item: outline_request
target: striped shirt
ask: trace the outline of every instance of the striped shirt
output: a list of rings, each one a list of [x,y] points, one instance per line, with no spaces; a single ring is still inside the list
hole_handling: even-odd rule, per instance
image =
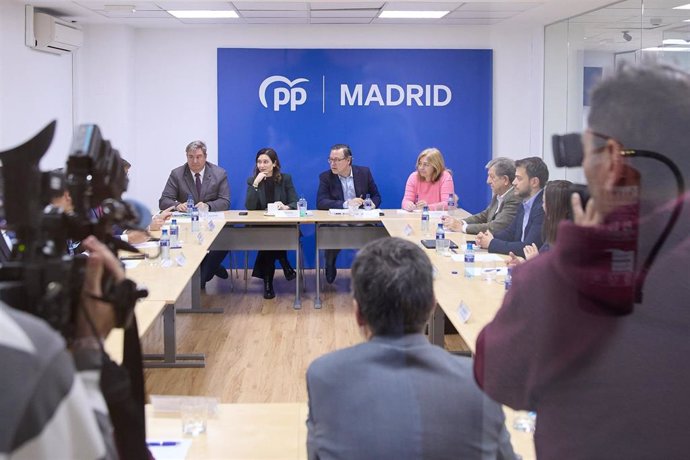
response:
[[[106,459],[117,458],[107,407],[99,389],[100,369],[100,354],[94,350],[78,350],[72,355],[66,350],[64,340],[42,320],[0,303],[0,363],[3,368],[3,376],[0,380],[0,459]],[[78,376],[75,370],[75,362],[80,370]]]

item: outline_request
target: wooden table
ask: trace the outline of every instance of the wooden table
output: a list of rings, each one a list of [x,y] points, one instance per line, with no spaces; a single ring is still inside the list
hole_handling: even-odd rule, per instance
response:
[[[263,460],[268,459],[306,459],[307,417],[307,405],[303,403],[273,403],[271,404],[219,404],[217,416],[208,420],[206,433],[193,438],[187,459]],[[178,414],[164,415],[154,414],[151,405],[146,406],[147,421],[147,437],[158,439],[182,439],[181,420]]]
[[[209,228],[206,222],[202,224],[201,241],[190,230],[190,223],[180,223],[180,236],[183,248],[170,250],[171,266],[163,268],[159,259],[145,260],[135,267],[127,270],[127,277],[140,284],[146,286],[149,291],[146,302],[163,302],[164,345],[162,354],[144,354],[144,367],[154,368],[205,367],[205,356],[201,354],[177,354],[176,349],[176,336],[175,317],[176,313],[220,313],[223,309],[214,309],[200,308],[200,265],[209,248],[224,226],[222,220]],[[191,287],[191,308],[176,308],[177,300],[188,285]],[[184,264],[180,266],[175,261],[180,257],[184,257]],[[156,249],[147,249],[142,251],[151,254],[155,253]],[[146,331],[140,328],[140,336]]]
[[[307,403],[271,403],[267,404],[219,404],[217,416],[208,418],[207,432],[197,437],[187,437],[193,441],[186,459],[201,459],[251,460],[258,459],[297,459],[302,460],[307,458],[307,431],[306,422],[308,414]],[[147,427],[147,437],[151,439],[182,439],[181,420],[177,413],[160,414],[154,412],[150,404],[146,406]],[[512,410],[506,409],[507,424],[514,449],[524,460],[535,459],[532,435],[513,430],[511,426],[514,415]]]

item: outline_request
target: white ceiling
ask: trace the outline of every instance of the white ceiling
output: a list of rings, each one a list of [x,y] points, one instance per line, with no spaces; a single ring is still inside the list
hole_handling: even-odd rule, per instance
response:
[[[263,24],[426,24],[441,26],[488,25],[503,25],[525,23],[545,25],[568,18],[569,40],[581,42],[583,49],[620,52],[659,45],[662,38],[684,38],[690,40],[690,23],[682,22],[690,17],[690,10],[672,10],[673,7],[686,3],[690,0],[627,0],[611,4],[611,0],[541,0],[528,2],[509,0],[459,1],[451,2],[420,0],[376,1],[348,1],[326,0],[303,2],[284,0],[155,0],[151,1],[123,0],[12,0],[40,8],[65,19],[84,24],[116,24],[142,28],[161,27],[198,27],[204,25]],[[165,10],[221,9],[237,11],[240,19],[176,19]],[[441,19],[421,20],[383,19],[378,17],[382,10],[446,10],[451,12]],[[631,40],[625,40],[623,32],[630,34]]]
[[[662,38],[679,38],[690,39],[690,23],[682,21],[690,18],[690,10],[674,10],[673,7],[690,3],[690,0],[625,0],[601,9],[572,18],[568,23],[569,31],[569,37],[581,39],[586,50],[594,50],[620,52],[631,51],[650,46],[660,46]],[[629,35],[630,40],[624,39],[624,31]]]
[[[276,0],[229,1],[225,0],[156,0],[152,1],[120,0],[97,1],[91,0],[14,0],[26,4],[30,4],[63,18],[85,24],[104,23],[129,25],[135,27],[178,27],[190,24],[384,24],[392,23],[405,24],[419,23],[441,25],[492,25],[510,21],[520,21],[522,17],[532,22],[553,22],[553,12],[560,8],[568,17],[575,3],[582,5],[580,12],[585,11],[593,4],[606,4],[608,0],[541,0],[528,2],[511,0],[497,1],[465,1],[443,2],[423,0],[381,1],[342,1],[326,0],[307,2]],[[210,20],[176,19],[165,10],[203,9],[219,9],[234,10],[240,15],[240,19],[222,19]],[[383,19],[378,17],[382,9],[391,10],[447,10],[451,12],[443,18],[434,20],[415,20]]]

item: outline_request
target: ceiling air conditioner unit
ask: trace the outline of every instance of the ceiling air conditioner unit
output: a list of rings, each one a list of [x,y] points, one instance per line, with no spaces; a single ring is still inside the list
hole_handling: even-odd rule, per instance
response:
[[[32,7],[27,6],[26,13],[26,44],[31,48],[56,54],[62,54],[69,53],[79,48],[83,42],[83,32],[77,25],[42,12],[34,12]]]

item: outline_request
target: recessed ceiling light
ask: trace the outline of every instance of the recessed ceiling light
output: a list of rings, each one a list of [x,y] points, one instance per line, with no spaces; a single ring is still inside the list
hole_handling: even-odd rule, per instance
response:
[[[400,19],[437,19],[441,18],[449,13],[449,11],[403,11],[385,10],[380,13],[379,18]]]
[[[690,48],[686,47],[651,47],[647,48],[643,48],[642,51],[651,51],[672,52],[690,52]]]
[[[690,4],[686,4],[678,6],[671,8],[674,9],[690,9]]]
[[[238,14],[233,10],[169,10],[168,13],[169,13],[177,18],[184,19],[207,19],[230,18],[234,19],[239,18]]]

